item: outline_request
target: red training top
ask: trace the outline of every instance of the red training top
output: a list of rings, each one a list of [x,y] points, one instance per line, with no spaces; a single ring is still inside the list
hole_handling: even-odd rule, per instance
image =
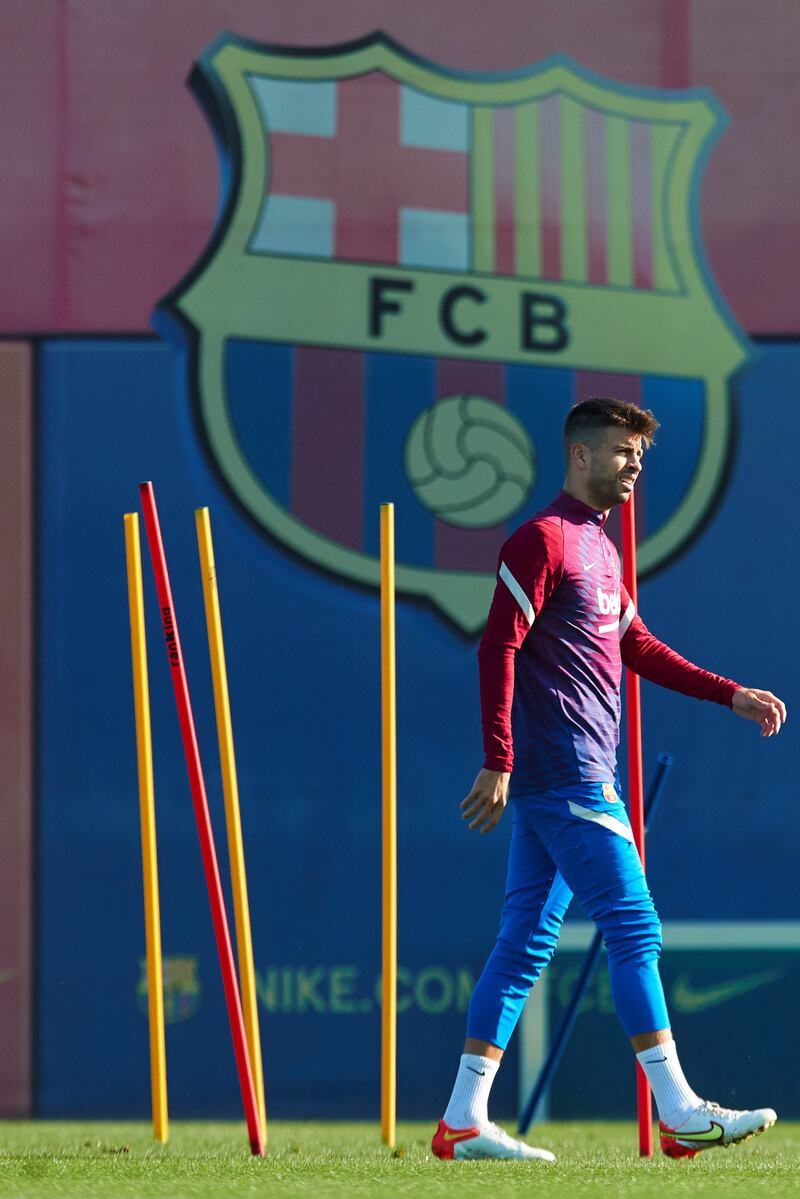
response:
[[[693,665],[651,634],[640,618],[622,582],[618,552],[603,530],[606,515],[561,492],[552,503],[519,528],[501,548],[496,588],[479,650],[481,701],[486,769],[514,772],[514,791],[531,793],[580,782],[609,782],[615,779],[620,719],[620,683],[623,664],[644,678],[684,694],[730,706],[737,683]]]

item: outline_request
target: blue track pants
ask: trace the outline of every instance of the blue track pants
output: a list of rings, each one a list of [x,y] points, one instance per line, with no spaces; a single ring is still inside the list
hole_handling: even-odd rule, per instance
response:
[[[522,1011],[527,994],[553,954],[563,919],[573,892],[604,935],[612,995],[619,1018],[628,1036],[670,1027],[658,966],[661,947],[661,927],[633,841],[626,809],[615,791],[611,802],[606,796],[610,789],[600,784],[582,784],[529,796],[514,796],[511,801],[513,821],[505,899],[498,938],[471,997],[466,1035],[505,1048]]]

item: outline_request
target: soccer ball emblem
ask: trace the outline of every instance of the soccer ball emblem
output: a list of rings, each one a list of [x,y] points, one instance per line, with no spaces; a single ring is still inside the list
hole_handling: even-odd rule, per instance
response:
[[[442,521],[465,528],[483,528],[503,523],[523,505],[531,493],[536,473],[534,448],[527,430],[515,416],[494,401],[476,395],[457,395],[442,398],[420,413],[411,426],[406,440],[404,457],[406,476],[417,499]]]

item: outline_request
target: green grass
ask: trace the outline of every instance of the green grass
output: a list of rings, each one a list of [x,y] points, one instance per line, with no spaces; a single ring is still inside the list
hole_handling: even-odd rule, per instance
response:
[[[559,1157],[558,1163],[442,1163],[431,1158],[428,1148],[432,1127],[427,1124],[400,1124],[396,1151],[382,1148],[375,1124],[271,1123],[268,1158],[260,1160],[249,1157],[243,1126],[237,1124],[173,1122],[169,1146],[154,1146],[148,1125],[138,1123],[0,1122],[0,1195],[70,1198],[148,1196],[176,1198],[203,1196],[380,1196],[471,1197],[551,1195],[562,1196],[593,1192],[637,1196],[724,1196],[732,1193],[781,1196],[800,1192],[800,1124],[781,1123],[763,1136],[729,1150],[710,1150],[692,1161],[672,1162],[659,1155],[648,1161],[637,1158],[634,1126],[615,1123],[559,1123],[539,1125],[530,1141],[551,1148]]]

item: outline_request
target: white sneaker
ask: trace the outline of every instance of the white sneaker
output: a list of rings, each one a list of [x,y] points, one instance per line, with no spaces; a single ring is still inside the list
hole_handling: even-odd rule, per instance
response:
[[[466,1129],[452,1129],[441,1119],[432,1140],[432,1151],[438,1158],[450,1160],[489,1159],[537,1160],[551,1162],[556,1160],[554,1154],[547,1150],[530,1146],[509,1136],[504,1130],[492,1123]]]
[[[739,1110],[727,1109],[713,1102],[704,1101],[676,1128],[671,1128],[659,1121],[661,1150],[672,1158],[693,1157],[700,1151],[716,1147],[727,1147],[764,1131],[776,1122],[777,1116],[773,1109]]]

